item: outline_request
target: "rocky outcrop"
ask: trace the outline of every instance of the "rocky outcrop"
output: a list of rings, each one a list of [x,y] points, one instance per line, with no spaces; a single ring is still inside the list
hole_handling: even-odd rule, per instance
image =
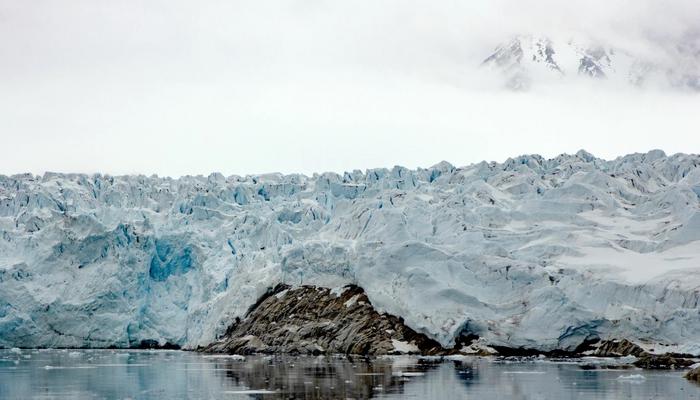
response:
[[[690,360],[669,355],[655,355],[645,354],[633,363],[634,366],[645,369],[677,369],[686,368],[695,363]]]
[[[641,347],[626,339],[620,340],[604,340],[599,343],[592,355],[602,357],[614,357],[633,356],[638,357],[647,354]]]
[[[692,381],[700,384],[700,366],[698,366],[687,373],[685,374],[685,378]]]
[[[632,356],[637,357],[636,361],[632,363],[635,367],[646,369],[677,369],[686,368],[694,363],[685,357],[690,355],[672,353],[660,354],[653,354],[646,351],[638,345],[626,339],[620,340],[603,340],[596,345],[596,349],[591,355],[602,357],[617,357]]]
[[[425,354],[437,354],[443,351],[442,347],[436,342],[406,326],[401,318],[376,311],[362,289],[356,286],[347,286],[340,291],[312,286],[291,287],[280,283],[268,292],[250,309],[242,320],[238,320],[228,328],[223,339],[199,350],[207,352],[220,352],[233,354],[276,353],[311,354],[334,353],[372,355],[416,353]]]

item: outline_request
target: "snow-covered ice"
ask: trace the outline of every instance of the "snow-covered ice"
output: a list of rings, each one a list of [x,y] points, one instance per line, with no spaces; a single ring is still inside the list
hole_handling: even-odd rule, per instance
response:
[[[270,287],[279,282],[320,285],[336,289],[350,283],[363,287],[375,308],[403,317],[408,325],[449,346],[460,333],[479,335],[484,346],[522,346],[542,349],[573,349],[586,338],[626,338],[680,352],[700,353],[700,167],[700,156],[653,151],[604,161],[583,151],[550,159],[528,154],[499,163],[484,162],[457,169],[445,161],[427,169],[396,168],[313,175],[200,176],[179,178],[62,174],[0,176],[0,347],[97,347],[135,345],[146,339],[192,347],[214,340]]]

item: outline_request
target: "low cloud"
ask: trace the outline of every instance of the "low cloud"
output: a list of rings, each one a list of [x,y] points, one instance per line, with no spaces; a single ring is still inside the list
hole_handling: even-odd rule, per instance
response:
[[[503,91],[496,77],[483,73],[478,64],[500,43],[519,33],[585,37],[664,61],[682,43],[697,44],[700,2],[681,0],[663,3],[657,1],[581,2],[496,0],[479,2],[391,1],[323,2],[310,0],[273,2],[138,2],[76,1],[68,3],[44,2],[3,2],[0,6],[0,86],[0,115],[4,148],[14,149],[0,159],[0,173],[62,171],[179,175],[189,173],[310,172],[395,165],[426,166],[445,159],[458,165],[534,152],[549,156],[584,148],[603,158],[658,147],[670,152],[699,150],[697,96],[661,90],[610,90],[595,84],[543,85],[526,94]]]

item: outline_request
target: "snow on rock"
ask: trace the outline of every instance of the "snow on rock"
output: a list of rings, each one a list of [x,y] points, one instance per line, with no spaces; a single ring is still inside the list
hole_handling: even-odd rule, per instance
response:
[[[679,43],[660,50],[655,54],[614,47],[582,37],[570,38],[523,35],[519,35],[498,46],[494,50],[483,62],[484,66],[501,74],[506,87],[515,90],[526,90],[538,83],[551,83],[565,80],[569,82],[573,79],[592,79],[621,86],[672,88],[693,91],[700,91],[700,53],[697,40],[688,37]]]
[[[700,354],[700,205],[700,156],[679,154],[668,157],[660,151],[628,155],[608,162],[584,152],[548,159],[535,155],[518,156],[501,163],[482,163],[460,168],[443,162],[427,169],[410,170],[402,167],[316,175],[188,176],[177,179],[153,177],[64,174],[0,176],[0,347],[81,347],[136,346],[144,340],[189,347],[210,343],[270,288],[280,282],[336,288],[352,283],[363,288],[376,309],[404,318],[407,325],[449,347],[459,335],[477,335],[484,345],[572,350],[588,338],[619,338],[667,346],[679,352]]]
[[[403,341],[392,339],[391,341],[395,352],[401,354],[420,354],[421,352],[419,348],[415,344]]]

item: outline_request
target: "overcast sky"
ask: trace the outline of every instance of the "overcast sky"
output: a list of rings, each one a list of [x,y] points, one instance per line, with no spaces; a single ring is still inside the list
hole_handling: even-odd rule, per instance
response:
[[[700,0],[562,1],[558,0],[422,1],[180,1],[90,0],[42,1],[0,0],[0,174],[49,171],[159,174],[174,176],[220,172],[227,174],[341,171],[398,165],[427,167],[444,159],[458,166],[533,152],[549,157],[583,148],[604,159],[660,147],[667,152],[700,153],[700,95],[664,90],[611,89],[592,85],[539,86],[526,93],[509,92],[485,76],[478,66],[494,47],[517,33],[556,35],[582,35],[663,58],[665,49],[699,30]]]

